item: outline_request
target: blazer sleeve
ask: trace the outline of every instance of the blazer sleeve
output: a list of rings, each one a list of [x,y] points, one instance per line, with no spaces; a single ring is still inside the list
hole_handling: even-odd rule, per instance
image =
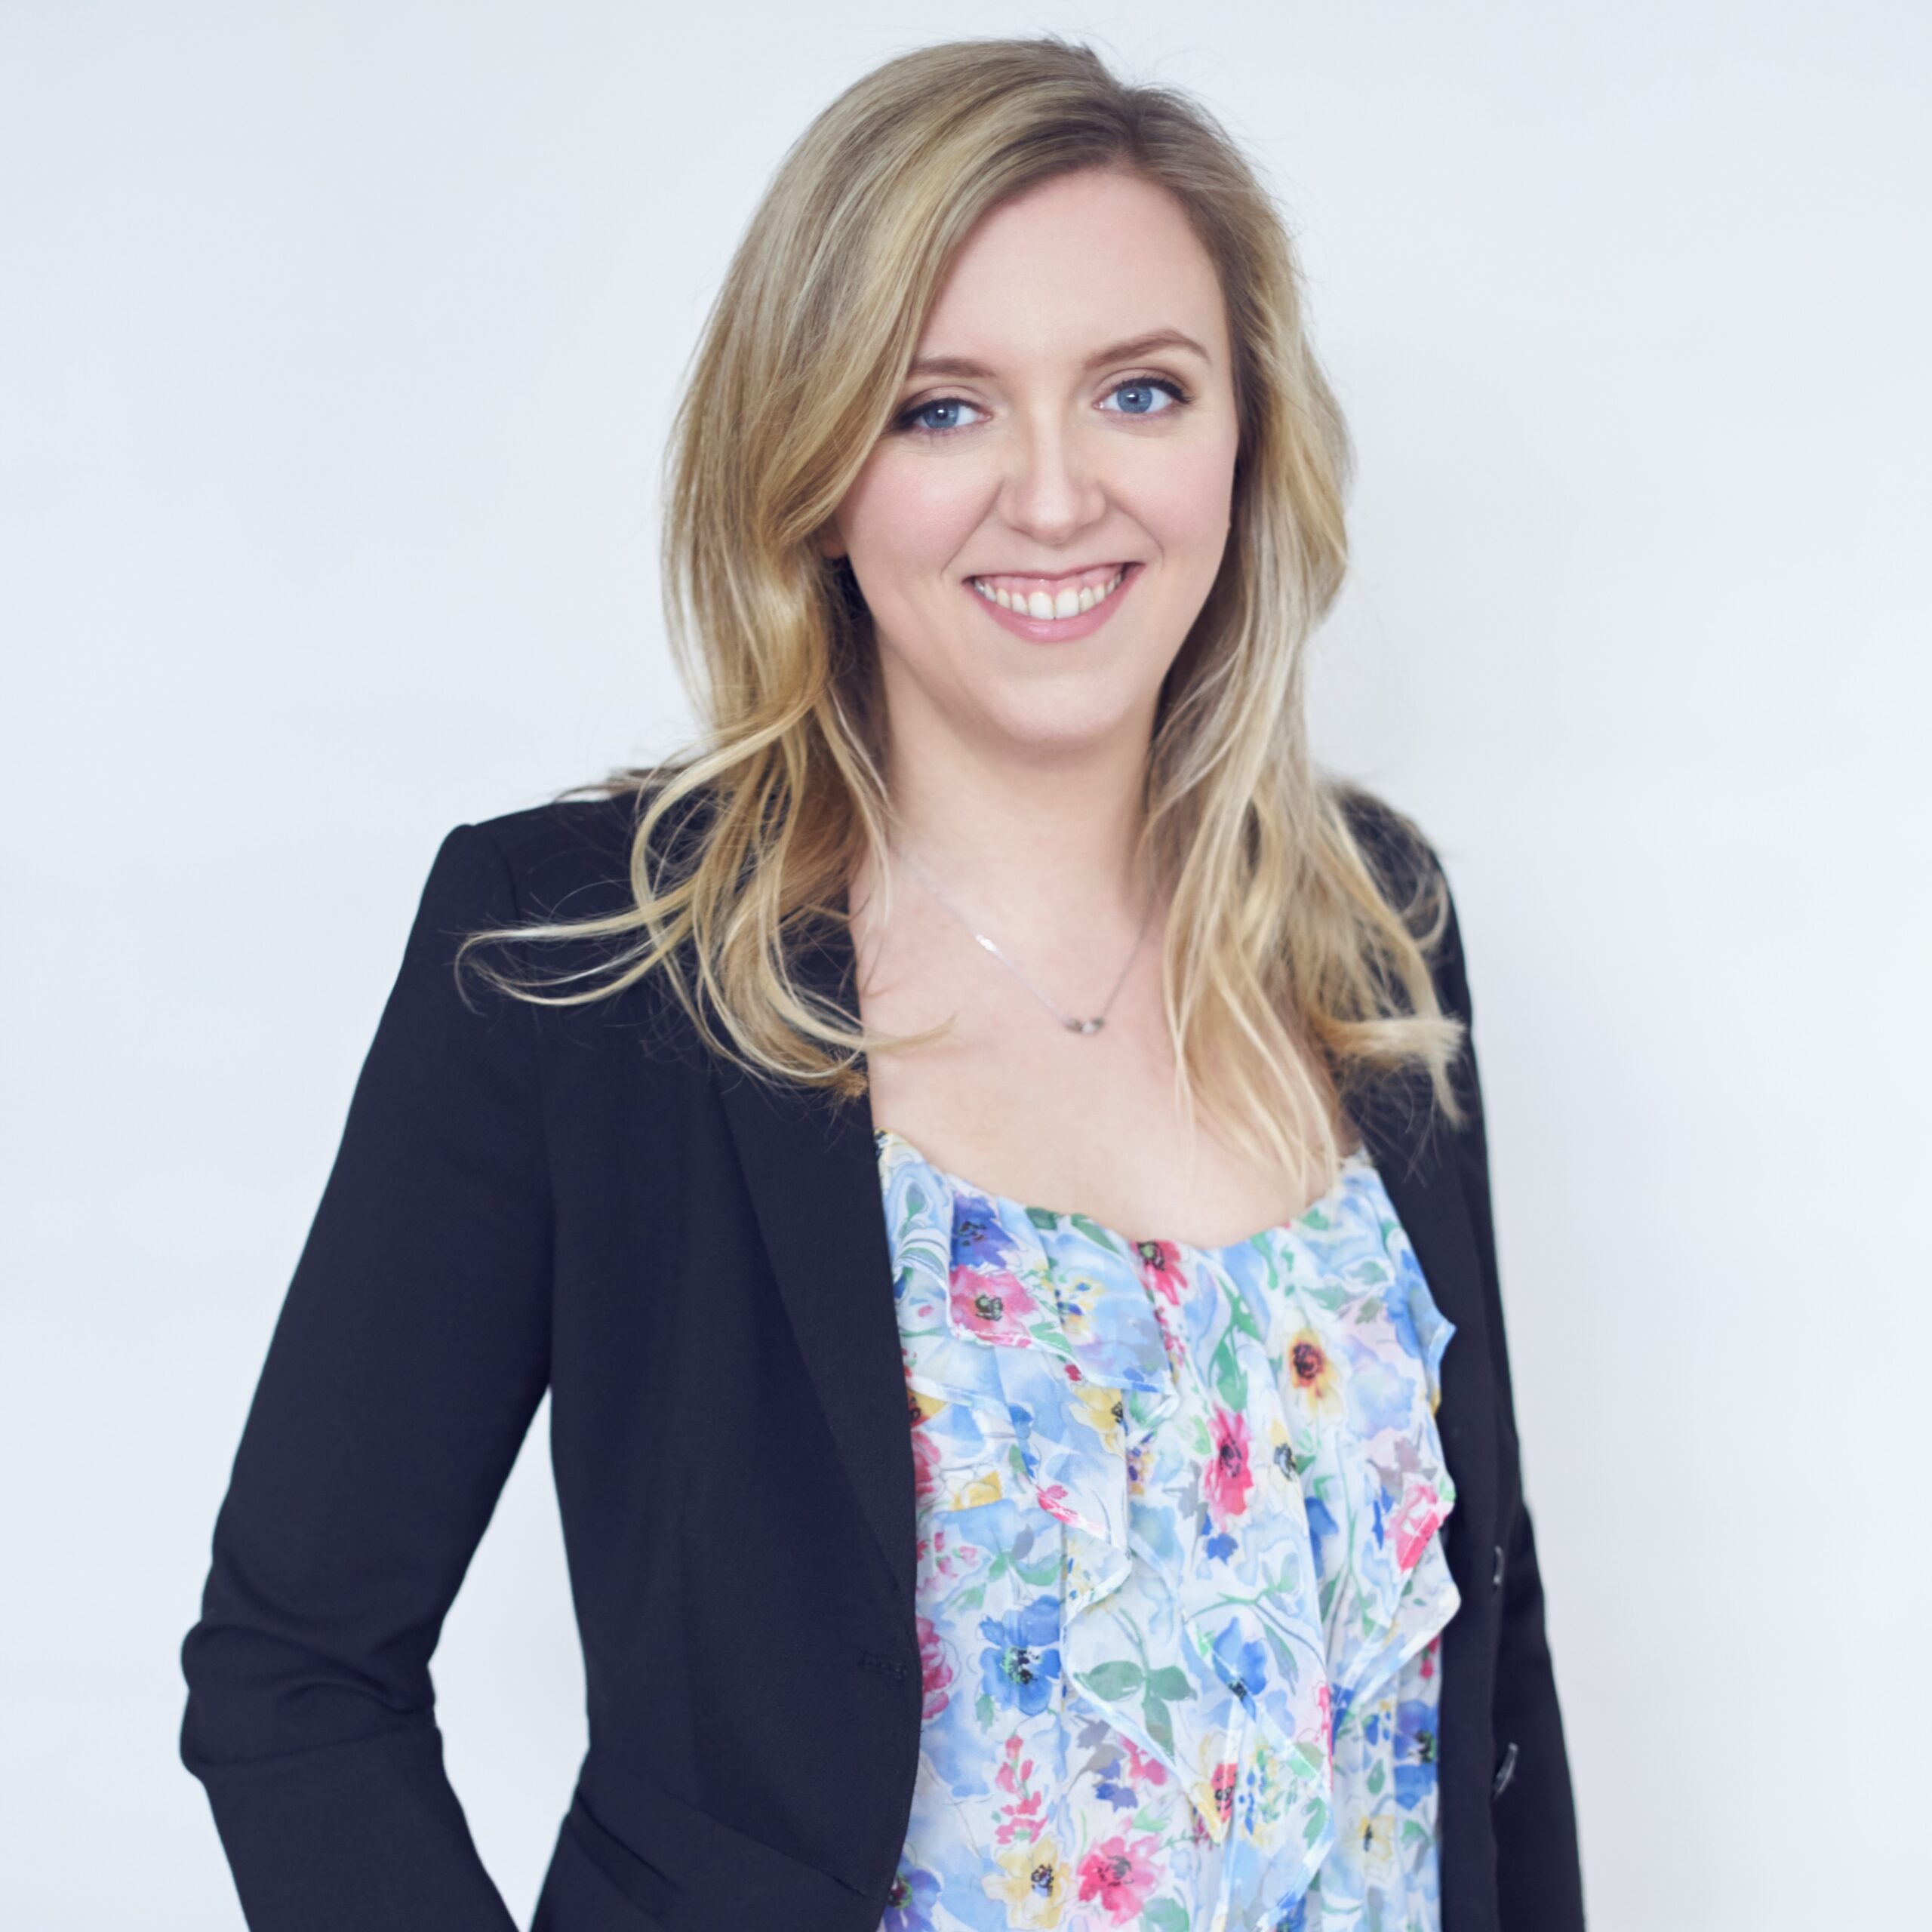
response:
[[[1499,1760],[1494,1807],[1500,1932],[1581,1932],[1584,1921],[1579,1845],[1571,1781],[1546,1626],[1544,1599],[1530,1512],[1523,1502],[1521,1459],[1500,1293],[1481,1087],[1472,1035],[1461,1062],[1469,1120],[1457,1137],[1461,1180],[1478,1244],[1500,1413],[1503,1457],[1500,1494],[1515,1508],[1503,1523],[1503,1576],[1493,1715]],[[1442,874],[1448,912],[1439,979],[1445,1007],[1472,1022],[1466,965],[1454,901]]]
[[[201,1612],[180,1652],[189,1694],[179,1743],[183,1762],[205,1786],[248,1924],[257,1932],[514,1932],[514,1921],[480,1860],[444,1767],[429,1664],[443,1623],[547,1383],[552,1214],[535,1048],[536,1008],[455,980],[454,952],[463,933],[518,917],[508,869],[488,832],[466,824],[449,833],[435,858],[393,986],[359,1075],[334,1164],[279,1313],[216,1522]]]

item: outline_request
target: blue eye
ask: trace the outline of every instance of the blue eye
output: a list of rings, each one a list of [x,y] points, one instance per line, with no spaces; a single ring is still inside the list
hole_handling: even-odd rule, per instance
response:
[[[1133,417],[1173,413],[1192,400],[1176,381],[1163,377],[1148,376],[1128,379],[1115,384],[1108,393],[1110,398],[1124,396],[1132,399],[1120,408],[1105,411]],[[901,413],[894,420],[894,429],[931,440],[942,438],[973,425],[959,420],[960,412],[980,410],[980,406],[959,397],[943,396],[925,401]],[[1155,398],[1164,394],[1170,401],[1165,407],[1158,405]],[[952,420],[929,420],[937,414]]]
[[[1163,393],[1170,398],[1174,408],[1180,407],[1189,400],[1177,383],[1162,377],[1133,377],[1117,385],[1109,394],[1116,396],[1124,395],[1143,399],[1115,413],[1142,415],[1172,413],[1172,409],[1156,408],[1152,402],[1155,395]]]
[[[930,435],[943,435],[964,426],[956,421],[937,423],[926,423],[919,420],[936,411],[958,411],[974,409],[977,406],[961,398],[948,397],[933,399],[918,405],[902,415],[897,420],[897,427]]]

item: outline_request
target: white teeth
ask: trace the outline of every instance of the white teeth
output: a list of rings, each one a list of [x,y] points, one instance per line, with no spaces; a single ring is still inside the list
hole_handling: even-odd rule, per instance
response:
[[[1127,574],[1124,566],[1104,586],[1065,589],[1054,595],[1038,590],[1024,596],[1016,596],[1001,589],[990,588],[978,578],[969,580],[980,595],[1001,608],[1041,620],[1062,620],[1090,611],[1117,589]]]

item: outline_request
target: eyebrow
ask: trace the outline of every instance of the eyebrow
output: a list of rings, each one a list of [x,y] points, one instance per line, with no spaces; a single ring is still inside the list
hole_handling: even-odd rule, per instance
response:
[[[1087,373],[1112,363],[1140,359],[1163,349],[1181,349],[1190,351],[1211,365],[1212,357],[1197,341],[1178,330],[1160,328],[1112,345],[1088,358],[1081,367]],[[906,380],[927,376],[950,377],[964,379],[989,379],[995,372],[971,358],[956,356],[933,356],[916,359],[906,371]]]

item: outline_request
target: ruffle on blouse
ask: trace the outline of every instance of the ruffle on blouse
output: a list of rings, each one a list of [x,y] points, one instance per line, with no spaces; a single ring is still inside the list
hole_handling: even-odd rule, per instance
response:
[[[950,1508],[1023,1497],[1063,1525],[1059,1645],[1064,1696],[1168,1767],[1220,1857],[1221,1926],[1259,1927],[1300,1900],[1323,1863],[1324,1924],[1345,1924],[1361,1861],[1336,1846],[1333,1729],[1351,1704],[1371,1697],[1448,1621],[1458,1604],[1437,1532],[1454,1500],[1433,1417],[1450,1324],[1439,1315],[1367,1158],[1352,1156],[1337,1192],[1295,1223],[1235,1247],[1209,1251],[1126,1241],[1084,1217],[1058,1215],[970,1189],[888,1130],[878,1137],[888,1179],[908,1387],[945,1436],[922,1453]]]

